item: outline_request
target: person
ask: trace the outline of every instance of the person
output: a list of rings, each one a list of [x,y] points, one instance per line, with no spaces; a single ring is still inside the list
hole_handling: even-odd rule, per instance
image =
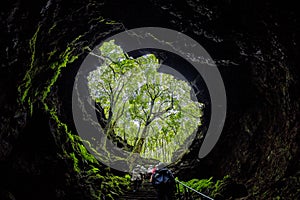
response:
[[[150,180],[151,175],[152,175],[152,171],[154,167],[153,165],[149,165],[147,169],[146,176],[145,178],[149,180]],[[150,182],[151,182],[152,181],[150,181]]]
[[[150,181],[152,184],[153,180],[152,182],[153,178],[153,177],[157,168],[158,165],[156,165],[151,169],[150,173],[151,173],[149,182]]]
[[[141,185],[142,181],[142,177],[140,165],[135,165],[137,166],[133,169],[132,174],[131,180],[133,183],[133,192],[134,192],[138,191]]]
[[[150,181],[155,188],[157,192],[157,199],[160,200],[170,200],[174,199],[174,194],[173,196],[175,185],[175,181],[173,173],[168,169],[165,167],[163,163],[160,163],[153,168],[151,178],[150,176]]]
[[[142,183],[145,179],[147,174],[147,170],[142,164],[140,167],[140,171],[142,178]]]

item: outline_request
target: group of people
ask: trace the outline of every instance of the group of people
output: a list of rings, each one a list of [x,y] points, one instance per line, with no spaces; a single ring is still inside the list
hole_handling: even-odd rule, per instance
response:
[[[133,191],[135,192],[139,190],[142,185],[143,181],[148,180],[151,182],[155,189],[156,189],[157,193],[158,200],[172,200],[175,187],[175,181],[173,173],[168,169],[165,167],[163,163],[160,163],[154,166],[150,166],[146,169],[144,166],[138,165],[133,169],[132,174],[131,180],[133,183]]]

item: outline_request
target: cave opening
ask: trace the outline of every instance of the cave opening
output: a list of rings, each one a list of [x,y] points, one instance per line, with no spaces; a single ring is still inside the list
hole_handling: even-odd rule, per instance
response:
[[[90,152],[104,153],[105,155],[110,156],[107,151],[115,153],[119,150],[112,150],[112,144],[121,149],[121,153],[117,153],[117,160],[109,162],[120,162],[123,166],[127,158],[138,153],[144,164],[152,165],[160,161],[170,164],[176,162],[187,152],[195,138],[202,138],[205,133],[203,128],[209,120],[210,102],[209,93],[204,81],[201,76],[188,61],[171,52],[155,49],[141,49],[132,51],[124,54],[121,47],[117,45],[112,40],[101,45],[96,50],[99,54],[92,53],[81,65],[87,67],[77,80],[75,88],[78,94],[82,86],[84,96],[89,96],[96,104],[90,103],[84,112],[96,112],[96,118],[92,120],[100,125],[100,133],[93,132],[93,134],[87,133],[87,127],[83,136],[79,134],[85,141],[89,141]],[[99,136],[102,131],[105,135]],[[75,97],[80,98],[80,94]],[[123,157],[126,153],[127,157]]]

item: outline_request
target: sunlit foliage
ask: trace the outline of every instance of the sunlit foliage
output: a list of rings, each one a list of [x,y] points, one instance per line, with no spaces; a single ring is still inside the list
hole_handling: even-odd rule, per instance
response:
[[[91,96],[100,106],[100,111],[106,123],[104,129],[107,134],[115,134],[134,147],[133,151],[144,157],[148,157],[158,159],[165,162],[170,162],[173,154],[197,128],[201,123],[200,118],[202,114],[202,104],[198,102],[191,100],[191,87],[186,81],[180,80],[169,74],[161,73],[157,71],[160,66],[159,61],[153,54],[144,55],[135,59],[129,56],[118,46],[112,40],[103,43],[99,50],[102,64],[95,70],[90,72],[88,79],[88,84]]]

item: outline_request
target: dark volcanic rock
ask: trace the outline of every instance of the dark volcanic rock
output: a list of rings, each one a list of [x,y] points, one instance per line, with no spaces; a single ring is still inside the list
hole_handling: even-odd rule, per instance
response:
[[[173,168],[181,179],[209,177],[221,178],[228,174],[235,180],[225,191],[231,191],[247,188],[241,196],[248,194],[248,199],[270,199],[280,197],[288,199],[300,199],[300,192],[299,106],[300,101],[299,84],[299,35],[296,31],[299,24],[296,5],[289,3],[276,4],[269,0],[264,2],[244,0],[242,1],[220,0],[213,2],[195,0],[177,1],[141,1],[133,0],[121,2],[117,1],[98,1],[90,0],[69,2],[60,0],[45,0],[33,3],[20,0],[10,1],[1,1],[0,26],[1,34],[0,115],[0,199],[97,199],[96,191],[101,190],[103,198],[109,191],[99,188],[102,178],[93,183],[85,175],[76,173],[73,160],[63,155],[73,153],[79,158],[78,165],[83,172],[90,166],[73,147],[64,129],[64,124],[75,132],[71,110],[71,94],[75,75],[87,52],[87,46],[91,49],[106,37],[126,29],[147,26],[165,27],[180,31],[192,37],[205,47],[216,62],[223,78],[226,89],[228,105],[226,122],[220,140],[210,154],[202,160],[196,159],[202,138],[194,142],[189,152]],[[97,168],[105,168],[98,163]]]

